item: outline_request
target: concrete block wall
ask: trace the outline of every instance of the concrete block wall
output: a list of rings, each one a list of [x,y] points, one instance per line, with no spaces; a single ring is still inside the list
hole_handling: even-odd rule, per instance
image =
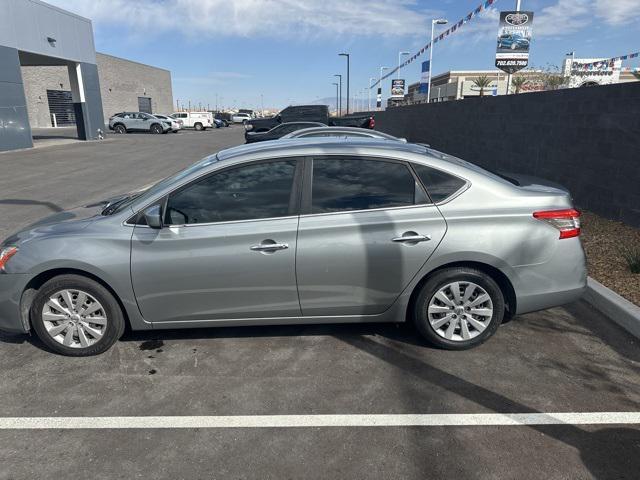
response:
[[[632,83],[505,96],[476,98],[444,103],[414,105],[389,109],[383,112],[375,112],[376,129],[417,142],[427,143],[435,148],[488,168],[537,176],[558,182],[569,188],[577,205],[609,218],[640,227],[640,82]]]
[[[150,97],[152,101],[152,112],[161,114],[165,114],[174,112],[171,78],[171,72],[166,70],[126,60],[97,52],[97,61],[105,120],[108,121],[109,116],[122,111],[138,111],[138,97]]]

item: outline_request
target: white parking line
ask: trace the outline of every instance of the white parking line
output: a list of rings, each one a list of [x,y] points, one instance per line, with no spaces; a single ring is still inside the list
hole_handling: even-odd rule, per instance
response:
[[[584,424],[640,424],[640,412],[583,412],[577,413],[450,414],[390,414],[318,415],[262,415],[240,416],[144,416],[90,417],[0,417],[0,429],[142,429],[163,428],[168,429],[191,428],[250,428],[349,427],[467,426],[573,425]]]

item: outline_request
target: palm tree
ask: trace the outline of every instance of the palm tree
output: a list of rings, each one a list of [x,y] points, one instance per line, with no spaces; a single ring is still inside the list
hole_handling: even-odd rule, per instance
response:
[[[523,86],[528,83],[529,80],[525,77],[521,75],[517,75],[512,78],[512,84],[515,89],[515,94],[519,94]]]
[[[472,83],[478,88],[480,89],[479,97],[483,97],[484,95],[484,90],[490,85],[491,81],[487,75],[482,75],[475,79],[474,79]]]

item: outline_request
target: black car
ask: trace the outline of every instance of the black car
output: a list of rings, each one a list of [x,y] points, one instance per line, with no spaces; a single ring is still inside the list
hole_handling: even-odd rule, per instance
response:
[[[214,119],[221,120],[223,123],[223,127],[227,127],[232,123],[231,119],[231,115],[229,113],[219,112],[215,112],[214,115]]]
[[[291,122],[289,123],[283,123],[276,126],[265,132],[257,132],[245,131],[245,137],[246,143],[253,143],[261,141],[274,140],[279,139],[285,135],[301,129],[326,126],[326,124],[315,122]]]
[[[261,132],[265,132],[273,128],[279,124],[297,122],[319,122],[325,125],[334,126],[343,126],[364,128],[371,129],[375,128],[375,119],[370,113],[364,114],[357,114],[340,117],[336,117],[330,116],[329,107],[326,105],[298,105],[287,107],[275,116],[268,118],[255,118],[244,121],[246,131]]]

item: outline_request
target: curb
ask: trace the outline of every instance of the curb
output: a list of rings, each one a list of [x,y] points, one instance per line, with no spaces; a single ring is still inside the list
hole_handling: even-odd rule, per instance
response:
[[[587,289],[583,298],[590,304],[606,316],[636,337],[640,339],[640,308],[603,285],[592,278],[588,276],[587,283]]]

